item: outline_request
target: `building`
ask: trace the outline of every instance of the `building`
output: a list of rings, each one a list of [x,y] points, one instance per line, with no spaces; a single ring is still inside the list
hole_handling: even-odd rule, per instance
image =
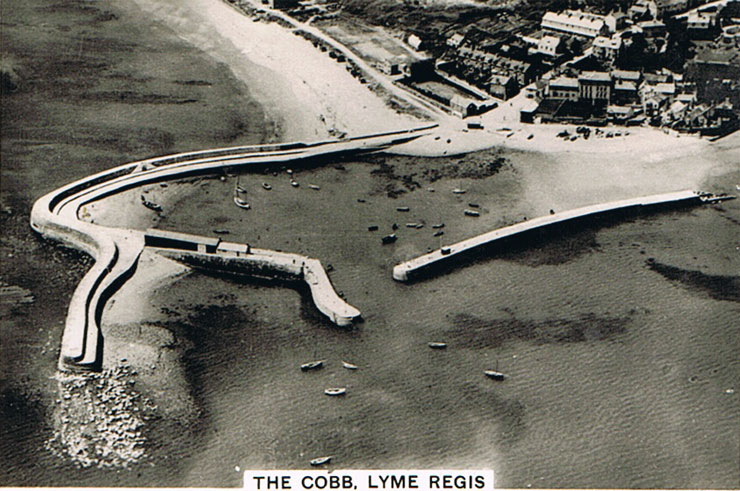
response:
[[[635,82],[627,81],[615,81],[612,96],[613,101],[618,104],[628,104],[637,102],[639,93],[637,84]]]
[[[218,247],[221,242],[221,238],[211,238],[183,233],[150,228],[145,232],[145,245],[151,247],[180,249],[193,251],[203,253],[215,253]]]
[[[579,99],[589,101],[593,103],[605,103],[611,100],[612,81],[610,76],[607,72],[586,71],[581,73],[578,78],[579,94]]]
[[[618,37],[611,37],[599,36],[594,39],[592,46],[593,56],[597,59],[610,65],[614,64],[620,55],[622,48],[622,40]]]
[[[628,14],[631,19],[638,21],[650,18],[655,19],[658,14],[657,6],[654,0],[637,0],[628,10]]]
[[[462,45],[465,39],[464,35],[460,33],[456,33],[446,40],[446,45],[452,48],[457,48]]]
[[[263,4],[267,4],[271,8],[275,9],[284,10],[295,8],[298,6],[298,0],[263,0]]]
[[[625,28],[627,24],[628,17],[626,13],[619,11],[613,11],[604,17],[604,21],[608,28],[610,32],[615,33]]]
[[[662,37],[664,37],[667,31],[667,27],[663,22],[657,21],[644,21],[640,22],[633,27],[633,30],[643,34],[643,36],[647,39]]]
[[[514,78],[508,75],[497,74],[493,74],[488,82],[488,93],[494,96],[505,100],[517,94],[519,86]]]
[[[631,82],[637,85],[641,81],[642,77],[641,73],[639,71],[621,70],[613,70],[611,73],[612,80],[616,83],[617,82]]]
[[[605,35],[609,33],[609,29],[603,16],[587,13],[577,10],[567,10],[561,13],[547,12],[543,17],[541,23],[541,27],[544,31],[559,34],[565,33],[566,34],[589,38],[594,38],[600,35]]]
[[[455,115],[462,118],[479,113],[478,112],[478,106],[475,101],[456,94],[450,100],[449,107],[451,112]]]
[[[609,105],[607,108],[607,120],[616,124],[623,124],[634,115],[634,109],[630,106]]]
[[[423,43],[421,39],[416,35],[412,34],[408,37],[407,41],[408,45],[412,47],[413,49],[417,51],[421,51],[423,48]]]
[[[574,101],[578,100],[579,96],[579,83],[578,79],[567,77],[559,77],[549,82],[548,93],[548,98],[553,99],[571,100]]]
[[[672,15],[686,10],[689,8],[689,4],[688,0],[652,0],[655,2],[657,11],[657,17],[662,17]]]
[[[537,42],[536,53],[540,53],[547,56],[554,57],[558,55],[561,49],[562,44],[561,37],[549,35],[545,35]]]
[[[398,75],[402,73],[405,69],[406,65],[406,59],[399,57],[393,57],[395,58],[384,59],[379,62],[377,67],[379,70],[387,75]]]

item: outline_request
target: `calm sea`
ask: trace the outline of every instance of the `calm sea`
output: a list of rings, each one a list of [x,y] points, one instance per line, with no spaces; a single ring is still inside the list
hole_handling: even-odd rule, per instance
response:
[[[739,201],[636,217],[529,244],[504,254],[481,256],[472,263],[416,283],[402,284],[391,280],[392,265],[426,251],[532,214],[514,165],[484,179],[447,178],[431,183],[420,178],[422,187],[389,199],[388,190],[404,190],[399,177],[377,172],[378,162],[352,162],[294,173],[302,187],[292,188],[286,173],[241,176],[252,210],[240,210],[230,201],[235,179],[203,181],[167,215],[160,227],[194,233],[228,228],[230,240],[310,255],[332,265],[331,277],[338,291],[363,312],[363,322],[350,329],[335,327],[320,317],[304,289],[221,278],[195,273],[153,294],[152,303],[186,314],[185,328],[194,346],[183,356],[193,395],[203,413],[199,428],[190,440],[156,433],[151,461],[127,470],[74,469],[42,449],[49,427],[26,428],[28,446],[16,458],[34,459],[36,471],[18,462],[26,484],[75,483],[94,485],[241,486],[241,473],[235,469],[306,468],[311,458],[334,454],[334,468],[493,468],[499,487],[702,488],[738,487],[738,471],[738,390]],[[301,373],[299,364],[314,359],[326,359],[323,370]],[[399,224],[397,243],[381,246],[381,236],[391,232],[392,223]],[[503,383],[485,378],[482,370],[496,368],[509,376]],[[347,386],[346,397],[326,397],[324,388]],[[479,204],[480,218],[462,217],[470,202]],[[433,238],[432,223],[445,222],[443,238]],[[429,349],[431,340],[449,343],[446,350]],[[355,372],[342,368],[342,359],[360,366]],[[716,179],[725,185],[739,176],[735,174]],[[467,189],[465,196],[450,193],[455,186]],[[406,228],[411,223],[425,223],[424,229]],[[309,182],[322,186],[320,192],[308,188]],[[418,166],[438,164],[418,158]],[[261,189],[261,182],[270,182],[272,191]]]

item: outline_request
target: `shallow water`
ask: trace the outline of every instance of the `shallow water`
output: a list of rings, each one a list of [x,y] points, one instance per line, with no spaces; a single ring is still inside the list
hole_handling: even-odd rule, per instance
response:
[[[332,282],[363,314],[364,321],[351,330],[337,328],[322,319],[301,289],[261,285],[196,274],[174,285],[155,300],[170,308],[192,312],[187,323],[197,347],[186,355],[196,397],[204,406],[203,439],[192,446],[185,483],[197,485],[239,486],[241,477],[233,468],[305,468],[312,457],[331,454],[335,468],[464,467],[495,469],[498,487],[728,487],[738,486],[737,395],[725,393],[735,386],[740,366],[737,360],[737,237],[738,203],[665,212],[589,229],[494,257],[486,257],[433,278],[406,285],[391,280],[391,265],[426,250],[500,225],[503,219],[528,213],[527,204],[518,200],[515,172],[509,170],[481,180],[452,179],[434,182],[434,194],[422,188],[392,200],[385,195],[387,180],[371,173],[375,165],[360,162],[296,173],[302,188],[290,188],[287,175],[243,176],[253,208],[245,214],[228,204],[232,184],[209,180],[209,211],[196,213],[196,203],[182,202],[160,227],[203,233],[217,216],[218,227],[230,229],[229,239],[310,255],[333,265]],[[398,243],[384,246],[379,243],[394,221],[400,225]],[[314,373],[300,372],[299,363],[326,358],[326,368]],[[484,214],[478,219],[460,218],[470,200],[479,202]],[[482,370],[497,367],[509,376],[504,383],[487,380]],[[323,388],[346,385],[349,394],[342,398],[325,397]],[[432,238],[431,223],[446,221],[444,239]],[[428,341],[447,341],[447,350],[430,350]],[[361,366],[354,372],[341,368],[341,359]],[[424,229],[405,229],[405,222],[426,222]],[[469,192],[457,197],[448,190],[463,185]],[[322,185],[318,193],[304,186],[309,182]],[[271,182],[273,191],[259,189],[261,181]],[[367,232],[370,223],[380,224],[380,232]],[[400,205],[410,206],[411,212],[396,212]]]

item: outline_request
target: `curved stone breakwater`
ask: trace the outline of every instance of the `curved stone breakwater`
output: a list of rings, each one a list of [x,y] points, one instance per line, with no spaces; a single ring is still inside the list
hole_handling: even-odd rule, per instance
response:
[[[528,233],[542,231],[598,217],[618,213],[634,213],[662,208],[683,206],[720,201],[734,198],[727,196],[720,196],[689,190],[635,198],[588,206],[556,213],[552,211],[549,215],[535,218],[488,232],[439,249],[397,265],[393,269],[393,279],[404,282],[428,274],[433,270],[465,254],[504,240],[525,237]]]
[[[60,370],[96,370],[102,366],[102,339],[100,321],[106,301],[134,272],[140,255],[145,245],[145,235],[143,231],[108,227],[79,220],[79,211],[84,205],[132,188],[191,175],[212,173],[223,168],[236,168],[244,166],[272,166],[291,162],[294,166],[307,161],[339,155],[379,151],[414,139],[427,133],[437,125],[429,125],[408,130],[312,143],[294,143],[233,147],[183,153],[128,163],[76,181],[44,195],[35,202],[31,212],[30,226],[46,238],[53,239],[93,256],[95,263],[78,285],[70,301],[62,342],[59,363]],[[333,321],[344,322],[345,317],[357,317],[356,310],[338,298],[329,300],[326,293],[328,277],[318,261],[303,258],[304,264],[302,274],[311,287],[311,291],[319,309]]]

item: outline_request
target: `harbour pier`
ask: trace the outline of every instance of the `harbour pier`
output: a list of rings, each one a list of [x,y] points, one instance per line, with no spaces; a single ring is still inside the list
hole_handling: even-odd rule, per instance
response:
[[[720,201],[733,198],[726,196],[718,196],[690,190],[680,191],[622,200],[582,207],[535,218],[494,230],[438,249],[397,265],[393,269],[393,278],[398,281],[406,282],[428,274],[433,270],[453,261],[459,261],[461,257],[479,249],[509,240],[526,238],[528,234],[547,231],[559,227],[576,225],[578,222],[620,214],[635,214],[648,211]]]
[[[31,210],[30,225],[38,234],[90,255],[95,261],[76,288],[69,305],[61,346],[58,368],[65,371],[86,371],[99,369],[102,365],[103,337],[100,324],[103,309],[107,300],[134,272],[146,240],[144,231],[114,228],[88,222],[80,219],[80,210],[87,204],[135,187],[191,176],[220,172],[226,168],[250,167],[255,168],[283,165],[312,165],[335,156],[375,152],[413,140],[428,133],[438,125],[431,124],[413,129],[325,141],[230,147],[182,153],[127,163],[65,185],[39,198]],[[336,295],[319,261],[301,257],[303,264],[301,273],[310,286],[317,308],[335,322],[344,325],[359,316],[359,312]],[[271,256],[274,268],[280,262],[276,256]]]

